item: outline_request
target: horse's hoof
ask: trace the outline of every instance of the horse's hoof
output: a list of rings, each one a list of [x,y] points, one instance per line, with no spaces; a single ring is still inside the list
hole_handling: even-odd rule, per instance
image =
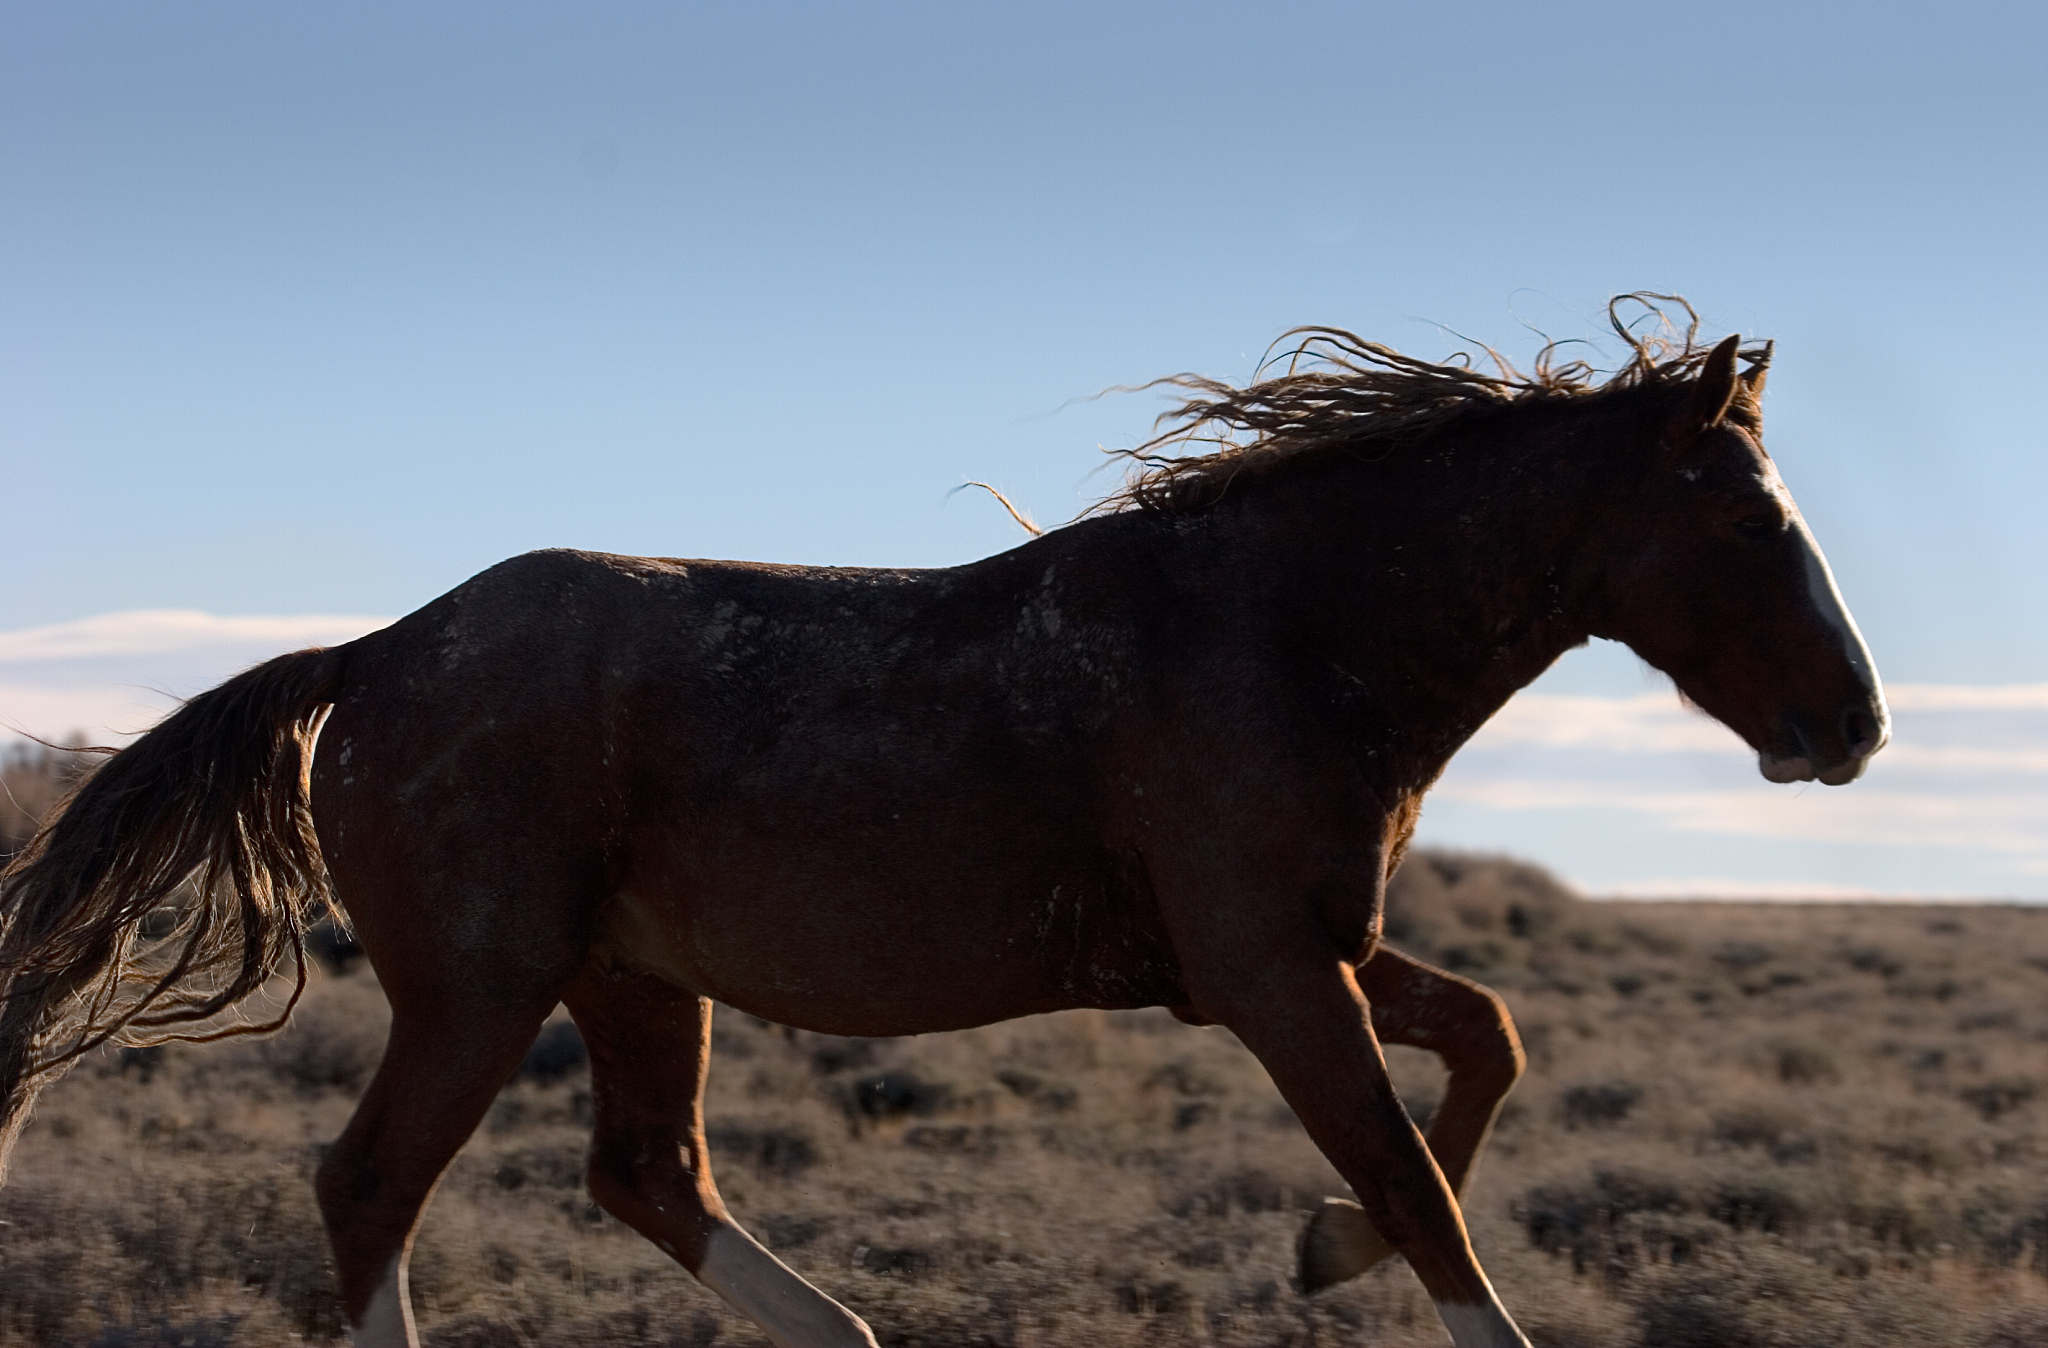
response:
[[[1300,1276],[1304,1292],[1311,1294],[1364,1273],[1397,1251],[1379,1234],[1356,1201],[1327,1197],[1305,1231],[1300,1248]]]

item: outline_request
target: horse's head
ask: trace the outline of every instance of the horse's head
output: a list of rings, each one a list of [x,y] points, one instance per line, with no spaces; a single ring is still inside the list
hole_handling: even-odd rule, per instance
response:
[[[1738,339],[1732,336],[1714,348],[1689,391],[1668,416],[1625,521],[1605,576],[1596,634],[1624,641],[1646,660],[1670,675],[1687,698],[1737,732],[1758,752],[1762,774],[1774,783],[1813,780],[1836,786],[1854,780],[1889,736],[1889,716],[1873,662],[1814,539],[1761,443],[1760,404],[1764,362],[1738,373]]]

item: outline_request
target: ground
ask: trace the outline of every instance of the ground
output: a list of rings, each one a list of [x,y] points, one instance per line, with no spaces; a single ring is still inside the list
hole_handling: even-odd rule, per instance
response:
[[[1496,985],[1515,1009],[1531,1059],[1466,1204],[1477,1247],[1507,1305],[1545,1348],[1811,1348],[1815,1345],[2010,1348],[2048,1344],[2048,912],[2024,908],[1585,903],[1535,869],[1493,859],[1423,854],[1403,869],[1389,923],[1396,944]],[[955,1034],[862,1042],[791,1032],[721,1008],[708,1110],[722,1185],[735,1214],[792,1265],[867,1318],[884,1345],[1440,1345],[1448,1342],[1412,1275],[1398,1263],[1310,1299],[1293,1282],[1296,1242],[1312,1208],[1343,1189],[1249,1054],[1224,1030],[1187,1028],[1161,1012],[1070,1012]],[[309,1177],[377,1060],[384,1011],[372,974],[362,967],[321,977],[284,1036],[109,1054],[86,1064],[47,1094],[0,1196],[0,1345],[208,1348],[334,1339],[343,1328]],[[412,1285],[429,1346],[760,1345],[767,1341],[638,1237],[592,1207],[580,1185],[589,1098],[577,1040],[552,1027],[445,1180],[420,1234]],[[1440,1085],[1433,1059],[1394,1051],[1410,1110],[1424,1116]]]

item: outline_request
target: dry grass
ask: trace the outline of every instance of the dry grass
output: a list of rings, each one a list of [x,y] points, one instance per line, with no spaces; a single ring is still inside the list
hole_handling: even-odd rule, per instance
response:
[[[1960,1345],[2011,1348],[2048,1342],[2048,913],[2038,910],[1581,904],[1536,871],[1502,862],[1423,855],[1405,870],[1390,921],[1402,945],[1494,983],[1516,1008],[1532,1058],[1468,1204],[1476,1242],[1505,1298],[1539,1344],[1560,1348]],[[1441,1345],[1447,1341],[1411,1274],[1396,1265],[1308,1301],[1290,1283],[1304,1211],[1341,1186],[1250,1057],[1225,1030],[1190,1030],[1160,1013],[1071,1013],[915,1040],[853,1041],[790,1032],[723,1011],[709,1105],[723,1187],[735,1212],[793,1265],[869,1319],[886,1345]],[[212,1348],[334,1338],[340,1319],[308,1180],[324,1143],[337,1133],[379,1050],[383,1004],[367,972],[323,978],[288,1034],[269,1041],[107,1056],[48,1094],[0,1201],[0,1345]],[[430,1210],[413,1269],[426,1341],[441,1348],[525,1345],[766,1343],[654,1249],[590,1206],[580,1183],[589,1096],[573,1039],[550,1036],[462,1155]],[[1433,1061],[1397,1050],[1397,1070],[1418,1113],[1440,1088]]]

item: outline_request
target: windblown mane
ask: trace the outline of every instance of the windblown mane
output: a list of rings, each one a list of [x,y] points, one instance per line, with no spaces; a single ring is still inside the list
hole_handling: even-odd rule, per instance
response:
[[[1285,362],[1285,373],[1240,387],[1192,373],[1171,376],[1140,387],[1172,386],[1193,395],[1159,417],[1160,433],[1134,449],[1111,451],[1135,463],[1125,485],[1092,508],[1091,514],[1136,510],[1185,514],[1214,506],[1239,479],[1307,455],[1411,441],[1484,412],[1606,395],[1625,389],[1691,382],[1709,352],[1697,339],[1699,319],[1682,297],[1636,291],[1609,301],[1609,321],[1632,354],[1621,367],[1605,375],[1583,360],[1556,361],[1556,342],[1545,347],[1525,374],[1491,348],[1482,348],[1498,373],[1484,372],[1464,353],[1445,363],[1425,362],[1341,329],[1311,326],[1284,333],[1259,368],[1259,373]],[[1657,331],[1641,337],[1620,314],[1632,302],[1657,320]],[[1754,370],[1769,365],[1769,343],[1741,352]],[[1688,321],[1680,332],[1659,305],[1682,307]],[[1214,446],[1205,453],[1175,452],[1194,445]]]

